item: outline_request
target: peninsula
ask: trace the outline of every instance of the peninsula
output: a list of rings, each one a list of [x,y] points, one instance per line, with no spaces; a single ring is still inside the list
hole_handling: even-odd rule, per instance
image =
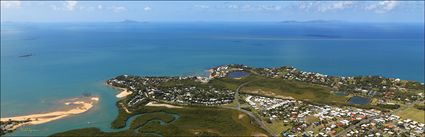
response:
[[[129,136],[133,135],[158,136],[259,136],[424,136],[424,84],[418,82],[378,76],[361,76],[349,77],[331,76],[318,73],[301,71],[293,67],[261,68],[256,68],[243,65],[232,64],[210,68],[208,77],[153,77],[122,75],[106,81],[108,85],[123,89],[130,94],[120,99],[117,103],[119,114],[116,119],[112,122],[111,127],[116,129],[127,128],[119,132],[104,132],[96,128],[78,129],[52,135],[53,136],[110,136],[114,135]]]

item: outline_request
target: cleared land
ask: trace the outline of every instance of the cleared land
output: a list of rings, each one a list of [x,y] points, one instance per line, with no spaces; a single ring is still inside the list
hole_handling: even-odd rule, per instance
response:
[[[403,110],[398,112],[396,115],[400,116],[403,119],[409,119],[423,123],[425,123],[425,112],[424,110],[420,110],[413,107],[408,107]]]
[[[226,87],[230,89],[236,89],[240,84],[244,83],[248,83],[241,89],[240,93],[258,94],[258,95],[274,97],[282,98],[286,99],[290,98],[294,98],[300,100],[305,100],[314,102],[318,103],[331,104],[344,104],[350,98],[346,97],[336,96],[329,91],[333,90],[328,87],[313,84],[302,82],[271,78],[267,78],[259,76],[249,76],[238,80],[226,78],[216,79],[211,81],[211,84],[216,85],[221,85]]]

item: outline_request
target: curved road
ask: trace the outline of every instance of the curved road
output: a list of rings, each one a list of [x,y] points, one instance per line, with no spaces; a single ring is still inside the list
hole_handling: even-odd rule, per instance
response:
[[[235,96],[235,100],[237,105],[236,108],[239,109],[240,109],[239,96],[239,90],[244,86],[250,83],[256,81],[254,80],[253,81],[249,81],[241,84],[241,86],[240,84],[236,90]]]
[[[263,123],[262,120],[257,117],[252,113],[249,111],[242,109],[240,109],[239,96],[239,90],[244,86],[252,82],[255,82],[254,81],[250,81],[243,83],[241,85],[240,84],[236,90],[235,96],[235,100],[237,105],[236,107],[223,107],[226,108],[236,110],[237,110],[246,114],[252,118],[257,125],[258,125],[268,133],[268,135],[270,135],[275,137],[278,135],[274,135]]]

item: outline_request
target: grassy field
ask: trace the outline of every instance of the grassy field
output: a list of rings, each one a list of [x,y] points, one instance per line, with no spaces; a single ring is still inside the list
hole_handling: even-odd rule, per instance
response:
[[[401,111],[399,111],[395,114],[401,117],[403,119],[409,119],[423,123],[425,123],[425,112],[424,110],[420,110],[413,107],[409,107],[405,108],[399,108],[403,110]],[[404,107],[406,106],[401,106]]]
[[[272,123],[263,122],[266,127],[275,135],[279,135],[283,132],[281,131],[284,131],[290,128],[289,124],[288,126],[285,126],[283,122],[284,121],[279,121],[281,120],[277,121],[273,121]]]
[[[242,136],[265,135],[265,131],[255,125],[251,124],[251,120],[250,117],[238,111],[221,108],[190,107],[182,108],[149,107],[148,107],[144,107],[144,112],[148,112],[150,113],[147,118],[143,118],[144,115],[135,119],[135,120],[131,125],[130,130],[127,130],[119,132],[103,132],[95,128],[87,128],[68,131],[51,135],[54,136],[137,136],[150,135],[142,133],[153,133],[151,132],[159,133],[164,136],[195,136],[208,135],[231,136],[236,136],[234,135]],[[161,116],[156,115],[152,112],[165,112],[180,115],[176,120],[162,126],[159,122],[150,122],[139,129],[140,133],[131,130],[151,119],[160,119],[164,121],[169,121],[170,117],[166,114]]]
[[[290,97],[301,100],[307,100],[319,103],[345,103],[348,97],[344,97],[333,95],[335,94],[330,93],[331,89],[330,88],[312,84],[302,82],[292,81],[281,79],[275,79],[256,77],[257,78],[252,78],[252,82],[248,84],[241,89],[241,92],[245,93],[258,94],[269,96],[280,97],[284,98],[286,97]]]
[[[315,122],[319,122],[321,120],[317,117],[313,116],[308,116],[304,119],[306,119],[306,122],[310,124]]]
[[[327,104],[331,103],[344,104],[350,98],[341,96],[337,96],[329,92],[332,90],[328,87],[302,82],[280,79],[271,78],[267,78],[256,75],[252,75],[238,80],[229,78],[221,78],[212,80],[209,84],[223,86],[230,89],[236,89],[241,84],[249,82],[248,84],[241,88],[241,93],[257,94],[259,95],[273,97],[278,97],[285,98],[290,97],[301,100],[307,100],[318,103],[323,103]]]

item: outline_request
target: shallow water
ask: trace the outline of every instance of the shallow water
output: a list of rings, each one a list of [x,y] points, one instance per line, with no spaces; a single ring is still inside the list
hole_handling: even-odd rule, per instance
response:
[[[337,24],[293,24],[271,23],[155,23],[131,24],[109,23],[57,23],[19,24],[1,23],[1,117],[29,114],[48,111],[57,109],[57,101],[67,98],[79,97],[84,93],[90,93],[100,97],[100,103],[87,113],[66,118],[40,125],[25,127],[35,131],[19,130],[11,135],[46,135],[67,130],[88,127],[98,127],[104,130],[110,129],[110,124],[117,114],[117,110],[115,106],[117,91],[104,85],[104,81],[121,74],[165,76],[166,75],[205,75],[208,68],[224,64],[242,64],[258,67],[294,66],[301,70],[317,72],[332,75],[348,76],[359,75],[380,75],[424,82],[424,29],[423,24],[361,24],[357,23]],[[33,54],[29,57],[18,57],[27,54]]]
[[[352,97],[348,100],[349,105],[350,104],[354,104],[363,105],[369,104],[370,100],[369,98],[362,97],[358,96],[354,96]]]

